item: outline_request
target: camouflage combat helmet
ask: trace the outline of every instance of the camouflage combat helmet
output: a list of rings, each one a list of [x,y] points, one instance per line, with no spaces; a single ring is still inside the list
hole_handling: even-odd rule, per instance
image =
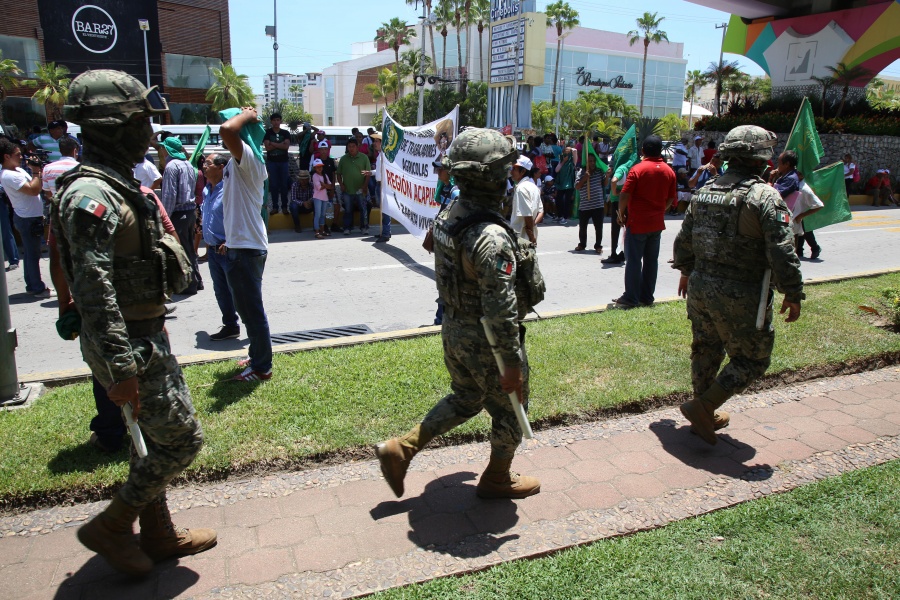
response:
[[[89,70],[74,79],[70,85],[67,103],[64,107],[64,116],[66,120],[82,125],[122,125],[135,115],[151,116],[168,112],[168,105],[156,86],[148,89],[136,79],[124,72],[113,70]]]
[[[489,183],[504,181],[509,167],[516,159],[518,152],[514,138],[506,136],[495,130],[489,129],[469,128],[458,135],[449,148],[449,157],[450,173],[454,178],[473,182],[478,181]]]
[[[777,143],[777,139],[774,133],[754,125],[743,125],[732,129],[727,135],[719,147],[719,153],[725,160],[736,159],[749,159],[770,160],[773,156],[773,148]]]

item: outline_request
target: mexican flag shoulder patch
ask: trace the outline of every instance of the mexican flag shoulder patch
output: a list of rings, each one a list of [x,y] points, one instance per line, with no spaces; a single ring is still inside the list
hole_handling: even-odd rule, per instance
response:
[[[780,223],[785,225],[789,225],[791,221],[791,215],[786,211],[782,211],[778,210],[780,211],[776,211],[776,221]]]
[[[86,212],[94,216],[102,219],[107,211],[106,207],[101,203],[96,200],[85,197],[75,206],[77,208]]]
[[[508,275],[512,274],[513,267],[513,263],[501,257],[497,261],[497,266],[498,270]]]

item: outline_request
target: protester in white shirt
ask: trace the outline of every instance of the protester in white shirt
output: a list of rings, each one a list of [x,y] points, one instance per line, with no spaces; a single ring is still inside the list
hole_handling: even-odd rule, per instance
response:
[[[20,166],[22,155],[19,146],[3,137],[0,141],[0,159],[2,159],[2,171],[0,171],[0,182],[14,209],[13,223],[21,238],[24,252],[24,277],[27,293],[42,298],[55,297],[54,291],[45,285],[42,280],[40,271],[41,243],[44,231],[43,224],[42,179],[41,170],[36,166],[32,167],[35,172],[34,176]]]
[[[698,135],[694,137],[694,143],[688,150],[688,155],[690,162],[689,172],[694,173],[701,165],[704,153],[702,146],[703,135]]]
[[[536,245],[537,239],[536,220],[542,206],[540,191],[533,181],[529,176],[533,166],[532,161],[525,156],[520,156],[512,167],[511,176],[516,185],[514,190],[510,223],[513,229],[519,234],[524,235]]]
[[[810,246],[811,254],[810,258],[814,260],[818,258],[821,252],[821,248],[817,242],[813,231],[806,231],[803,222],[806,217],[822,209],[824,205],[809,185],[801,179],[799,192],[791,209],[793,218],[791,224],[795,237],[795,245],[798,256],[803,256],[804,241]]]
[[[140,182],[142,186],[153,190],[161,188],[162,180],[162,175],[155,164],[145,157],[143,161],[135,166],[133,170],[134,177]]]

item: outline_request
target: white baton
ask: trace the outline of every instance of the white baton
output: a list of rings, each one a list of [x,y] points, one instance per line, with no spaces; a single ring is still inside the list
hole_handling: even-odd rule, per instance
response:
[[[134,420],[132,407],[130,403],[125,403],[122,408],[125,417],[126,423],[129,429],[133,444],[138,456],[142,458],[146,457],[148,454],[144,439],[138,423]]]
[[[765,318],[767,310],[771,278],[771,269],[767,268],[764,275],[761,292],[756,324],[757,330],[762,331],[764,327]]]
[[[517,392],[510,392],[509,398],[520,427],[526,439],[533,439],[534,435],[526,415],[523,404],[519,400]],[[487,339],[498,366],[501,376],[505,373],[505,365],[503,359],[497,346],[497,341],[485,316],[480,319],[485,331]]]

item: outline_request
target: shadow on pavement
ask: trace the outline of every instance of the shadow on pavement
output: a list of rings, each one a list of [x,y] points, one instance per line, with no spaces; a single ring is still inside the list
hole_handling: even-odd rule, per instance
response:
[[[518,523],[517,506],[511,499],[483,500],[476,497],[475,488],[470,482],[475,481],[477,474],[470,472],[460,472],[429,482],[420,496],[394,501],[382,502],[369,512],[374,520],[406,513],[410,524],[409,539],[417,545],[428,550],[463,558],[489,555],[507,542],[518,539],[520,535],[495,536],[514,527]],[[459,544],[464,538],[466,544]]]
[[[382,252],[395,259],[404,266],[409,269],[420,273],[425,276],[435,281],[435,273],[433,268],[421,264],[406,252],[398,247],[390,245],[389,242],[384,244],[373,244],[374,248]]]
[[[112,453],[104,453],[87,442],[74,447],[70,447],[59,451],[48,463],[48,469],[53,473],[93,472],[98,468],[114,463],[127,462],[129,458],[130,441],[117,451]]]
[[[216,331],[209,332],[204,330],[195,332],[195,348],[214,351],[227,351],[238,350],[246,346],[250,341],[246,338],[240,338],[217,341],[210,340],[209,336]]]
[[[40,303],[45,301],[48,299],[26,293],[17,293],[8,295],[8,301],[9,305]],[[51,302],[44,302],[48,306],[58,306],[57,302],[54,300]]]
[[[756,455],[756,449],[722,431],[718,432],[718,443],[714,446],[709,445],[698,436],[691,433],[689,424],[679,426],[673,419],[661,419],[650,424],[650,429],[659,439],[664,450],[688,466],[715,474],[735,478],[746,478],[749,471],[753,470],[752,479],[757,480],[769,479],[772,475],[772,466],[767,464],[757,464],[752,460]]]
[[[54,598],[58,600],[73,598],[147,598],[158,597],[173,598],[179,596],[187,591],[200,580],[200,576],[194,571],[173,561],[162,563],[146,578],[135,578],[124,575],[115,571],[100,557],[96,555],[91,558],[75,572],[65,574],[65,578],[56,591]],[[164,565],[173,565],[166,569]]]

